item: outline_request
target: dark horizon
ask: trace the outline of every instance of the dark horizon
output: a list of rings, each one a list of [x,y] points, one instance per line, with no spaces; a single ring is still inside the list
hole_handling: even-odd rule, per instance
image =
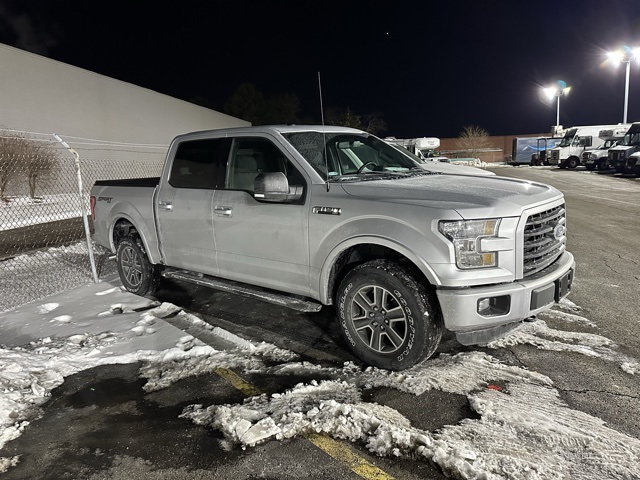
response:
[[[9,1],[0,6],[0,42],[187,101],[200,97],[219,112],[240,83],[251,82],[266,96],[291,93],[300,97],[300,117],[321,121],[317,73],[321,75],[324,106],[347,108],[362,115],[381,111],[388,126],[386,135],[402,138],[430,136],[444,138],[457,137],[466,125],[478,125],[492,135],[516,135],[549,132],[556,121],[556,101],[544,99],[540,89],[563,79],[572,88],[569,95],[560,99],[560,125],[616,124],[623,120],[625,74],[623,65],[615,70],[606,60],[605,52],[623,45],[640,45],[640,3],[629,0],[561,2],[474,2],[465,0],[432,7],[394,2],[327,2],[302,7],[299,3],[242,1],[224,4],[181,2],[179,8],[167,9],[155,3],[110,2],[107,8],[96,10],[95,4],[73,1],[61,9],[53,5]],[[637,61],[631,62],[628,121],[640,120],[640,69]]]

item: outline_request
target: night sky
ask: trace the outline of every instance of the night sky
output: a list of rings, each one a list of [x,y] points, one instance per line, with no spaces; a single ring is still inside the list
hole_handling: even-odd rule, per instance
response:
[[[128,0],[46,2],[27,0],[0,0],[0,42],[185,100],[201,97],[219,111],[239,84],[250,81],[266,96],[293,92],[301,99],[301,116],[316,124],[321,120],[317,72],[321,72],[324,105],[346,108],[361,114],[381,112],[389,127],[386,134],[402,138],[422,136],[455,137],[468,125],[481,126],[492,136],[548,132],[556,122],[556,103],[541,96],[541,87],[563,79],[573,90],[560,101],[560,124],[570,125],[619,123],[623,117],[625,76],[624,65],[614,68],[603,53],[623,45],[640,45],[640,0],[440,1],[322,1],[184,1],[172,3]],[[640,62],[632,62],[628,120],[640,120]]]

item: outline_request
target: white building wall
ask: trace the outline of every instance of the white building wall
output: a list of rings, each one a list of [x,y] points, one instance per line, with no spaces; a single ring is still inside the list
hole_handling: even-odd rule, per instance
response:
[[[0,128],[0,135],[12,130],[32,133],[42,139],[51,138],[54,133],[59,135],[85,159],[136,160],[163,160],[169,143],[176,135],[192,131],[251,125],[249,122],[150,90],[5,45],[0,44]]]

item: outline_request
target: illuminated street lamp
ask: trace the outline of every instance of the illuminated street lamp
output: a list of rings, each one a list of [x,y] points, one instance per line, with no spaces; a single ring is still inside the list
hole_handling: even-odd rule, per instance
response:
[[[565,81],[559,79],[554,86],[544,88],[543,90],[547,97],[551,100],[554,96],[557,97],[557,116],[556,127],[559,128],[560,101],[560,97],[569,93],[572,87],[568,87]]]
[[[608,58],[617,63],[617,64],[626,63],[625,99],[624,104],[624,110],[623,123],[627,123],[628,100],[629,88],[630,66],[631,62],[638,59],[640,52],[640,48],[633,48],[625,45],[622,49],[612,52],[607,53]]]

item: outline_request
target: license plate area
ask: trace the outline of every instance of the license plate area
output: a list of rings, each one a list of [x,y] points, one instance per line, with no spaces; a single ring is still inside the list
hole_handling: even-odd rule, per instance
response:
[[[567,272],[560,278],[555,281],[555,301],[557,302],[564,298],[570,292],[574,273],[573,268]]]

